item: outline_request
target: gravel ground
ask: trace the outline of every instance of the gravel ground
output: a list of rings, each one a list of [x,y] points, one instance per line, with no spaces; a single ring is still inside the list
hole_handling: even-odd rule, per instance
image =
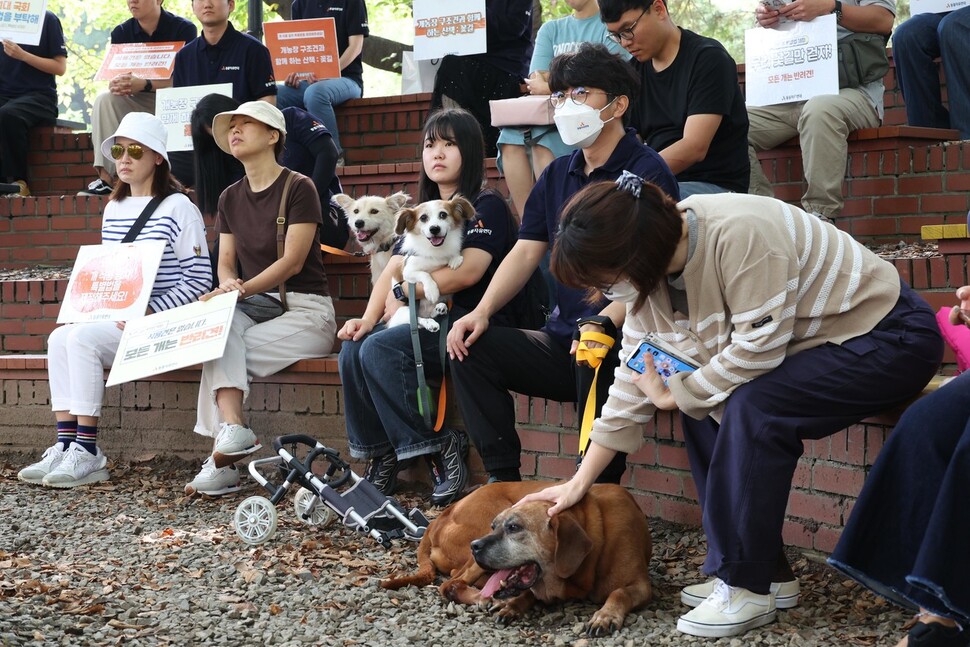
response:
[[[434,587],[387,592],[377,582],[391,573],[415,568],[415,544],[399,541],[390,551],[338,524],[325,529],[306,527],[295,518],[291,497],[280,508],[278,533],[271,541],[253,548],[235,536],[231,516],[245,495],[263,492],[256,486],[224,499],[185,499],[181,486],[194,475],[197,466],[178,461],[149,459],[129,465],[112,465],[112,481],[72,491],[56,491],[17,482],[15,473],[24,463],[20,456],[0,456],[0,644],[5,645],[259,645],[413,645],[428,646],[559,645],[579,646],[702,645],[740,647],[751,645],[894,645],[908,616],[848,582],[827,567],[792,552],[790,556],[802,583],[802,602],[795,610],[779,612],[777,623],[735,639],[706,640],[689,637],[675,631],[676,618],[687,610],[679,603],[679,588],[698,579],[705,544],[698,529],[652,521],[654,552],[651,569],[656,599],[645,609],[630,615],[622,629],[609,638],[585,639],[581,627],[597,607],[584,602],[542,607],[508,628],[493,621],[485,609],[456,606],[441,599]],[[408,507],[423,505],[422,492],[406,491],[397,498]]]

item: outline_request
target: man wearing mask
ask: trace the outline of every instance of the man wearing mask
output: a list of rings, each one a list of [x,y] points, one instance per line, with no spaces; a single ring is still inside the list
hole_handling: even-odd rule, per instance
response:
[[[554,57],[549,71],[556,126],[565,144],[580,147],[574,153],[554,160],[537,182],[526,203],[517,243],[504,259],[476,309],[456,322],[448,336],[450,367],[461,414],[492,481],[519,481],[521,445],[515,429],[515,403],[510,391],[557,401],[579,403],[583,420],[590,424],[605,400],[618,360],[617,332],[625,315],[624,295],[609,295],[619,302],[612,304],[604,298],[591,304],[585,291],[558,286],[558,307],[540,331],[488,326],[489,317],[514,297],[525,284],[556,237],[560,209],[572,195],[591,182],[616,179],[625,169],[656,184],[676,200],[680,196],[676,179],[662,158],[652,149],[638,142],[635,131],[623,127],[622,118],[639,83],[631,67],[600,44],[583,44],[577,51]],[[599,478],[604,482],[618,482],[625,468],[625,454],[619,454]],[[577,352],[579,333],[584,333],[583,347]]]

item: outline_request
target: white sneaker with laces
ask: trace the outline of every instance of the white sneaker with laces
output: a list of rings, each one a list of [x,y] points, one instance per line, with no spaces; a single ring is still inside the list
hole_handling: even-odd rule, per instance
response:
[[[72,442],[65,452],[63,458],[56,468],[55,468],[42,479],[43,486],[58,488],[70,488],[107,480],[110,476],[106,467],[107,459],[98,447],[96,454],[92,454],[77,443]]]
[[[240,490],[239,481],[239,470],[232,465],[218,469],[212,456],[205,460],[199,473],[190,483],[186,484],[184,491],[186,495],[204,494],[210,496],[219,496]]]
[[[783,582],[771,582],[770,587],[770,592],[775,598],[775,605],[777,609],[788,609],[797,606],[800,594],[799,580]],[[712,593],[716,583],[722,580],[714,578],[706,582],[684,587],[681,592],[681,600],[684,605],[691,607],[696,607]]]
[[[253,431],[243,425],[223,423],[215,442],[212,458],[219,469],[230,465],[244,456],[254,453],[262,447]]]
[[[773,622],[777,616],[773,596],[769,594],[759,595],[740,587],[733,587],[718,579],[715,583],[711,595],[698,605],[695,609],[680,617],[677,626],[678,631],[691,635],[703,637],[726,637],[739,635],[747,631]]]
[[[22,469],[18,474],[18,479],[25,482],[40,485],[45,477],[58,466],[63,459],[65,454],[65,450],[61,449],[61,443],[57,442],[54,446],[49,447],[43,454],[41,460]]]

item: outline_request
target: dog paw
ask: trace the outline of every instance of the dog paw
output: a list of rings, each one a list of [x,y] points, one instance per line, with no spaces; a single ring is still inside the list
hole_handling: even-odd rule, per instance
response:
[[[439,332],[440,326],[437,321],[429,318],[420,318],[419,321],[419,326],[430,332]]]
[[[433,311],[435,316],[439,316],[447,314],[448,311],[447,304],[443,302],[438,302],[435,306]]]
[[[618,618],[614,614],[605,612],[600,608],[592,617],[589,622],[584,625],[585,634],[590,637],[600,637],[610,635],[623,626],[623,618]]]
[[[457,270],[461,266],[463,262],[463,256],[459,255],[450,260],[448,263],[449,268],[453,270]]]

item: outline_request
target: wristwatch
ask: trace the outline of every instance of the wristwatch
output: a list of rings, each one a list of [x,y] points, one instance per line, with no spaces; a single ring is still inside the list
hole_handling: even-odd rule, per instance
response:
[[[601,326],[606,334],[615,338],[617,337],[617,330],[614,323],[610,317],[601,315],[593,315],[577,319],[576,326],[576,330],[573,336],[573,341],[579,341],[580,337],[580,330],[584,325],[592,323]]]
[[[833,10],[829,13],[835,14],[836,16],[837,23],[841,23],[842,19],[842,4],[841,0],[835,0],[835,4]]]
[[[142,91],[143,92],[149,92],[153,91],[153,85],[151,79],[146,79],[145,82],[145,86]]]
[[[407,304],[409,300],[407,295],[403,289],[402,283],[398,282],[393,284],[392,289],[393,296],[399,301],[403,303]]]

